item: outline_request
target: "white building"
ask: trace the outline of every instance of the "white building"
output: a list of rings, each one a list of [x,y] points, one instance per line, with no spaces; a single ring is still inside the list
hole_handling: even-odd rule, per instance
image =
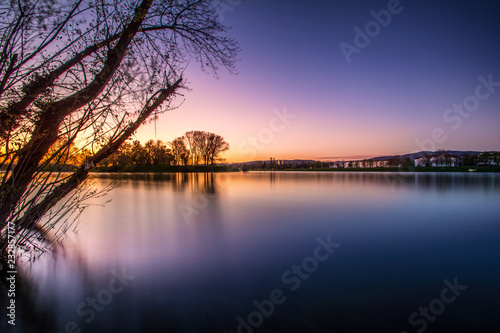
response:
[[[431,165],[433,167],[455,167],[460,165],[461,161],[460,157],[449,154],[441,154],[439,155],[424,155],[419,158],[415,159],[415,167]]]

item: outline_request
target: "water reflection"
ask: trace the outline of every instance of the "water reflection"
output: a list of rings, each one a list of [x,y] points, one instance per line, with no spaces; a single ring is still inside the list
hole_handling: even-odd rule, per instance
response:
[[[399,173],[393,172],[248,172],[246,173],[226,173],[222,174],[206,173],[110,173],[93,174],[93,178],[121,181],[141,181],[148,185],[170,184],[177,191],[205,192],[215,194],[218,186],[224,186],[225,182],[232,181],[244,182],[249,181],[253,182],[268,179],[271,186],[281,183],[298,183],[305,182],[309,184],[313,181],[317,183],[328,183],[336,185],[362,186],[371,185],[379,187],[398,188],[437,189],[441,191],[452,191],[458,189],[470,190],[477,189],[488,191],[500,191],[500,179],[496,173],[454,173],[434,172],[417,173],[403,172]]]
[[[441,288],[443,279],[453,279],[456,275],[470,287],[465,295],[427,330],[486,331],[497,323],[494,310],[500,306],[499,290],[500,270],[495,263],[499,252],[500,178],[497,174],[306,172],[252,172],[248,173],[134,174],[98,174],[94,176],[103,187],[111,183],[120,185],[109,194],[112,200],[106,207],[91,206],[83,213],[80,233],[68,235],[60,250],[31,264],[23,263],[20,275],[18,325],[13,332],[63,332],[68,322],[72,322],[85,332],[236,332],[238,320],[255,310],[254,300],[263,301],[276,288],[286,289],[281,274],[311,255],[318,237],[330,236],[343,246],[303,282],[299,290],[285,294],[287,299],[259,329],[263,332],[302,332],[409,331],[408,316],[434,298]],[[123,272],[134,277],[122,292],[116,294],[90,322],[88,298],[100,298],[106,304],[106,291],[116,272]],[[8,326],[2,317],[2,332]]]
[[[415,173],[403,172],[399,173],[391,172],[252,172],[252,180],[263,178],[268,178],[272,186],[281,182],[305,182],[309,183],[312,181],[324,183],[360,186],[371,185],[379,187],[399,188],[436,189],[440,191],[452,191],[458,189],[463,189],[467,190],[471,189],[490,190],[496,191],[500,190],[500,180],[497,174],[493,173],[433,173],[429,172],[421,173]]]
[[[135,184],[139,184],[140,183],[147,186],[162,186],[169,185],[176,191],[184,191],[188,189],[193,192],[200,192],[215,193],[216,185],[215,175],[212,173],[99,173],[97,174],[92,174],[91,178],[108,180],[112,180],[118,184],[122,184],[131,181]]]

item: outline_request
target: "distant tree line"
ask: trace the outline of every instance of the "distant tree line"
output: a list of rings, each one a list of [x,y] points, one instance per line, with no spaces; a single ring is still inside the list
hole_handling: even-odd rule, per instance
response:
[[[421,155],[418,159],[418,166],[421,167],[441,166],[445,167],[462,166],[487,166],[500,165],[500,152],[486,152],[475,154],[469,154],[465,153],[458,156],[453,155],[444,150],[439,150],[434,153]],[[406,169],[412,169],[416,164],[416,160],[409,157],[393,156],[384,160],[372,159],[345,162],[342,167],[349,168],[362,168],[385,167],[396,167]]]
[[[409,157],[393,156],[383,160],[375,159],[369,159],[354,161],[326,162],[316,161],[312,162],[278,161],[272,159],[268,161],[258,161],[246,163],[237,163],[233,165],[244,171],[257,169],[262,170],[310,169],[341,168],[361,168],[399,168],[407,170],[415,169],[415,159]],[[420,166],[429,167],[435,165],[451,167],[454,166],[500,166],[500,152],[485,152],[478,154],[462,154],[458,156],[451,155],[442,149],[433,154],[424,154],[419,158]]]
[[[125,142],[112,154],[96,165],[101,168],[112,168],[112,170],[122,170],[133,167],[163,166],[195,166],[199,165],[210,166],[224,161],[223,154],[231,148],[222,136],[207,131],[188,131],[183,136],[175,138],[170,142],[164,142],[160,140],[149,140],[143,145],[137,140],[130,142]],[[42,158],[40,167],[46,171],[56,170],[65,171],[70,171],[75,167],[84,164],[89,156],[93,154],[87,147],[81,148],[73,143],[68,143],[63,140],[58,140],[49,150],[46,156]]]
[[[118,170],[135,166],[146,166],[199,165],[203,165],[208,166],[223,161],[223,153],[229,150],[230,146],[222,136],[210,132],[202,131],[188,131],[182,137],[178,137],[170,142],[165,143],[160,140],[149,140],[143,146],[139,141],[127,142],[122,145],[116,152],[101,162],[98,166],[103,167],[113,167]]]
[[[256,162],[244,163],[240,163],[232,164],[238,167],[243,171],[252,170],[276,170],[299,169],[308,169],[329,168],[330,164],[327,162],[316,161],[312,162],[308,162],[302,161],[298,162],[282,161],[254,161]]]
[[[488,152],[483,152],[482,154],[476,155],[471,156],[469,155],[465,157],[468,161],[474,161],[476,165],[500,165],[500,152],[496,152],[492,153]]]

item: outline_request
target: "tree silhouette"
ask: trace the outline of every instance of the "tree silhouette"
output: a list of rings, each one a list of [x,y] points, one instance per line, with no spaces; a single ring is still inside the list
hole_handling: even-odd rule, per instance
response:
[[[173,160],[173,157],[170,149],[160,140],[155,141],[150,139],[145,145],[145,147],[148,157],[147,161],[147,165],[162,166],[169,166]]]
[[[186,146],[184,137],[178,137],[173,140],[169,145],[170,145],[174,161],[175,164],[178,165],[182,164],[186,166],[188,165],[190,157],[190,153],[187,147]]]
[[[198,165],[202,159],[205,166],[212,165],[217,161],[222,159],[221,155],[229,149],[229,144],[219,135],[204,131],[187,131],[183,137],[186,146],[190,153],[192,165]]]
[[[7,244],[7,224],[14,225],[15,235],[26,240],[28,233],[57,202],[77,189],[84,182],[93,166],[107,158],[121,146],[146,120],[154,118],[160,113],[172,108],[172,102],[183,87],[182,73],[189,59],[195,59],[204,71],[216,74],[220,66],[234,71],[235,57],[238,51],[235,41],[224,36],[226,29],[217,20],[216,10],[209,0],[149,0],[127,1],[42,0],[36,1],[21,0],[0,2],[0,34],[2,38],[0,50],[0,127],[1,155],[0,166],[5,172],[1,174],[0,193],[0,249],[3,254]],[[62,156],[71,156],[71,146],[87,149],[89,153],[75,171],[68,175],[51,170],[49,175],[41,173],[55,161],[64,162]],[[52,219],[44,220],[44,230],[50,230],[58,219],[52,214]]]
[[[229,150],[230,146],[224,139],[224,138],[219,135],[212,133],[205,133],[205,150],[204,157],[206,166],[207,164],[214,165],[214,162],[223,160],[221,155],[225,152]]]

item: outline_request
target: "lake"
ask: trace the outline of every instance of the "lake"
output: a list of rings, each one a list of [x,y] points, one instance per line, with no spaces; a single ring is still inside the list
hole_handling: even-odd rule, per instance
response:
[[[83,213],[76,233],[69,232],[58,250],[33,262],[21,259],[16,297],[17,311],[16,326],[7,325],[5,314],[1,320],[1,332],[229,332],[498,332],[500,301],[500,173],[374,173],[352,172],[248,172],[244,173],[190,174],[100,174],[91,176],[96,187],[116,186],[106,197],[93,199]]]

